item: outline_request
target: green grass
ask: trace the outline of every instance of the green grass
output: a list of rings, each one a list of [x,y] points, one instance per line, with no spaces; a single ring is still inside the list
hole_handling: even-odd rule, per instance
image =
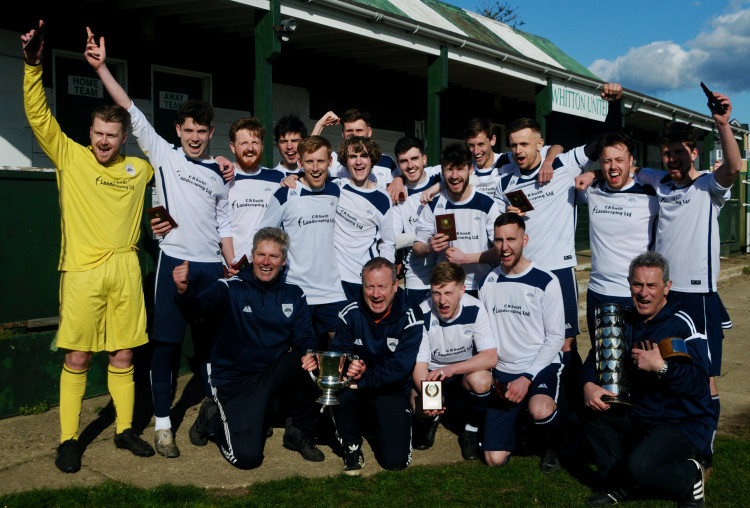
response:
[[[59,490],[37,490],[19,494],[0,496],[0,507],[152,507],[157,508],[180,507],[252,507],[305,506],[355,508],[408,507],[484,507],[497,506],[520,507],[558,507],[581,506],[593,491],[565,471],[548,476],[541,475],[538,470],[539,459],[535,457],[515,457],[506,468],[493,469],[476,462],[448,466],[412,467],[402,472],[383,472],[370,477],[347,477],[343,475],[324,479],[312,479],[297,477],[257,484],[231,491],[214,491],[193,487],[163,486],[153,489],[142,489],[115,482],[109,482],[95,488],[71,488]],[[711,507],[743,506],[750,497],[750,432],[744,432],[741,438],[720,437],[716,442],[715,474],[707,485],[707,499]],[[657,500],[634,503],[623,503],[623,506],[674,507],[674,501]]]
[[[46,400],[44,400],[32,406],[21,406],[19,409],[19,414],[24,416],[31,415],[41,414],[46,412],[51,408]]]

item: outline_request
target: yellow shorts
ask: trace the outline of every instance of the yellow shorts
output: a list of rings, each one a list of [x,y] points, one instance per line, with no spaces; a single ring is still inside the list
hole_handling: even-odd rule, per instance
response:
[[[115,351],[134,348],[148,342],[146,331],[147,323],[140,267],[136,253],[129,248],[118,250],[104,263],[90,270],[79,272],[63,272],[60,281],[60,322],[56,342],[57,347],[77,351]]]

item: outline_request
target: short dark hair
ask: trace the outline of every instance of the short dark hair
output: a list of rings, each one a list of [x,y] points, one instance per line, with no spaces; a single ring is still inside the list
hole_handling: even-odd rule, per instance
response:
[[[463,167],[467,165],[471,166],[473,159],[471,152],[465,143],[454,143],[447,146],[442,150],[441,157],[441,165],[443,169],[450,167]]]
[[[541,135],[541,125],[535,120],[531,118],[519,118],[510,123],[507,129],[507,133],[511,134],[527,128]]]
[[[686,145],[691,151],[697,147],[698,133],[696,129],[689,124],[674,121],[669,123],[661,134],[658,143],[660,147],[663,147],[673,143],[681,143]]]
[[[190,99],[181,105],[177,113],[177,124],[181,125],[185,123],[186,119],[190,118],[194,122],[199,125],[211,126],[212,121],[214,117],[214,112],[212,107],[207,101],[195,99]]]
[[[97,118],[107,123],[120,123],[122,127],[122,132],[126,132],[130,128],[131,120],[130,113],[122,107],[118,105],[99,105],[91,113],[91,126]]]
[[[277,243],[282,253],[283,259],[286,260],[290,244],[290,237],[283,229],[271,227],[264,227],[257,231],[253,238],[252,248],[251,253],[254,254],[261,241],[271,241]]]
[[[302,139],[298,144],[297,151],[301,159],[303,154],[315,152],[324,146],[327,149],[328,157],[331,157],[332,147],[331,142],[322,136],[314,135]]]
[[[382,151],[377,143],[369,137],[353,136],[343,140],[340,144],[338,155],[338,160],[341,165],[346,166],[350,146],[355,154],[366,152],[369,156],[373,167],[379,162],[382,157]]]
[[[640,267],[659,268],[662,270],[662,279],[665,284],[670,280],[670,275],[669,264],[666,258],[660,253],[653,251],[647,251],[635,257],[630,263],[628,275],[628,282],[632,282],[635,270]]]
[[[364,284],[365,273],[369,272],[376,269],[387,268],[391,273],[392,277],[392,281],[394,284],[397,280],[397,271],[395,266],[392,262],[387,259],[383,257],[375,257],[366,262],[362,268],[361,275],[362,283]]]
[[[606,132],[599,141],[597,147],[597,152],[600,156],[605,148],[611,147],[615,147],[619,145],[624,145],[630,154],[633,155],[635,148],[635,144],[632,138],[628,134],[623,131]]]
[[[492,138],[494,134],[492,123],[489,118],[479,117],[468,121],[464,128],[463,135],[465,140],[476,137],[481,133],[485,133],[488,138]]]
[[[521,229],[525,231],[525,222],[523,218],[519,215],[515,213],[510,212],[506,212],[499,215],[496,219],[494,223],[495,228],[510,224],[515,224]]]
[[[237,132],[241,130],[247,130],[251,133],[254,134],[263,141],[265,134],[265,128],[261,122],[255,117],[243,117],[234,122],[230,127],[229,136],[231,141],[235,142]]]
[[[437,264],[431,272],[429,280],[431,286],[440,286],[452,282],[457,282],[460,286],[464,284],[466,277],[466,273],[464,269],[461,265],[451,262],[445,261]]]
[[[274,128],[274,138],[276,142],[288,133],[299,133],[302,139],[308,136],[308,132],[306,126],[298,116],[293,114],[289,115],[286,115],[279,119]]]
[[[345,123],[350,123],[354,122],[358,120],[363,120],[369,128],[372,120],[370,113],[365,110],[357,108],[350,108],[343,113],[340,118],[340,123],[343,131]]]
[[[417,148],[421,154],[425,154],[425,147],[424,143],[421,139],[414,137],[409,136],[405,136],[398,139],[394,147],[394,153],[397,157],[413,148]]]

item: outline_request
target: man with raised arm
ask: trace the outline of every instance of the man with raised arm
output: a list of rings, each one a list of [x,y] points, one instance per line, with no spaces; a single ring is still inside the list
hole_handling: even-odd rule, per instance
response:
[[[180,453],[174,438],[170,416],[173,383],[175,379],[173,368],[177,361],[187,322],[176,307],[174,300],[176,290],[172,280],[172,269],[186,261],[191,263],[191,282],[199,292],[223,275],[222,256],[229,266],[234,257],[227,191],[219,165],[206,153],[212,133],[213,108],[205,101],[189,100],[178,109],[176,131],[180,139],[181,147],[176,147],[160,136],[107,68],[104,38],[97,43],[88,27],[88,39],[85,56],[116,103],[129,111],[132,119],[132,129],[140,147],[157,170],[155,176],[159,200],[178,225],[159,241],[160,254],[156,277],[156,288],[152,337],[154,344],[151,368],[151,380],[155,418],[155,440],[157,452],[166,457],[178,457]],[[214,325],[208,321],[192,321],[191,326],[194,342],[202,343],[201,337],[214,335]],[[203,368],[204,382],[208,396],[210,392]]]
[[[712,400],[717,425],[720,412],[720,402],[715,377],[721,375],[723,329],[732,327],[732,323],[718,293],[717,285],[720,268],[720,243],[718,217],[723,205],[731,196],[731,188],[742,167],[741,154],[730,125],[732,106],[728,96],[713,92],[714,98],[721,106],[708,106],[715,122],[724,155],[723,164],[712,172],[699,172],[694,165],[698,155],[696,132],[690,125],[674,122],[669,124],[659,139],[662,162],[667,173],[644,169],[638,172],[638,178],[656,188],[659,202],[659,217],[654,250],[664,255],[670,263],[673,285],[670,295],[672,301],[681,301],[686,311],[694,319],[699,330],[707,336],[710,356],[709,370]],[[701,454],[704,467],[712,468],[712,445]]]
[[[339,117],[331,110],[318,120],[312,131],[312,135],[320,135],[326,126],[341,125],[341,134],[344,139],[354,136],[372,138],[372,120],[369,112],[358,108],[350,108]],[[379,188],[385,190],[393,180],[393,172],[396,168],[396,164],[390,156],[383,154],[379,162],[375,165],[369,178],[376,183]],[[332,165],[329,172],[332,178],[348,178],[348,173],[346,164],[339,162],[338,154],[334,152]]]
[[[60,272],[60,323],[55,345],[66,352],[60,379],[60,443],[54,464],[65,473],[80,471],[82,450],[78,441],[80,413],[93,352],[107,351],[109,362],[107,377],[108,386],[116,411],[115,445],[139,456],[152,456],[154,449],[138,436],[131,427],[135,400],[132,349],[148,342],[140,265],[136,254],[146,187],[153,176],[152,166],[143,159],[121,155],[120,150],[127,136],[131,116],[121,107],[100,105],[91,114],[90,147],[81,146],[65,135],[49,109],[42,81],[43,40],[35,49],[33,43],[26,46],[37,30],[32,30],[20,37],[24,44],[24,106],[29,124],[42,149],[55,166],[61,214],[62,246],[58,268]]]

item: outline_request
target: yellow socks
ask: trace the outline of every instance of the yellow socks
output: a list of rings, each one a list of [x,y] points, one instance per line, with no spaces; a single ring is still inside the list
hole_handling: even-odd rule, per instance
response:
[[[134,368],[132,365],[128,368],[122,369],[109,365],[108,368],[108,388],[114,404],[116,412],[116,433],[120,433],[132,427],[135,394],[134,393]]]
[[[60,414],[61,436],[61,443],[71,439],[77,439],[82,402],[85,393],[88,369],[80,370],[74,370],[64,365],[62,371],[60,381]]]

